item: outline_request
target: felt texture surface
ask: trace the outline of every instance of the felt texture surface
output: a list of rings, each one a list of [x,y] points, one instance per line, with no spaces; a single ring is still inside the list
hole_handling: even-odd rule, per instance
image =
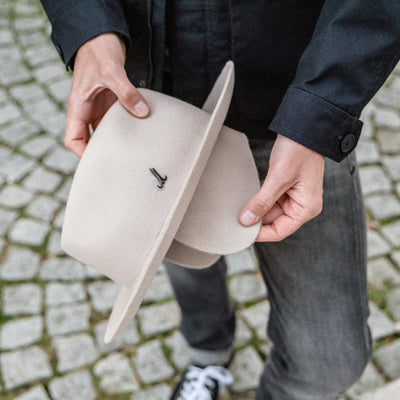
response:
[[[169,250],[169,255],[185,264],[197,268],[211,265],[221,254],[240,250],[254,241],[260,226],[245,228],[237,220],[241,208],[258,188],[257,175],[245,135],[222,126],[228,109],[233,89],[233,64],[228,62],[215,84],[202,110],[174,98],[144,89],[140,89],[150,106],[151,114],[147,119],[138,119],[132,116],[117,102],[107,112],[92,137],[76,171],[67,204],[62,233],[62,247],[68,254],[100,271],[122,286],[110,317],[105,337],[107,343],[128,324],[136,312],[162,260]],[[163,187],[159,188],[160,181],[149,171],[154,167],[161,177],[166,177]],[[198,200],[192,199],[195,192]]]

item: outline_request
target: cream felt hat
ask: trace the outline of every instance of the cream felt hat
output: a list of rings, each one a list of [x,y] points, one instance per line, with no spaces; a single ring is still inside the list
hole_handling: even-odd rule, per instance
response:
[[[156,272],[164,257],[180,265],[195,268],[208,267],[222,255],[237,252],[253,243],[261,226],[243,227],[238,220],[239,212],[259,188],[258,176],[246,136],[223,125],[233,91],[234,72],[233,63],[228,62],[219,76],[202,109],[166,95],[144,89],[140,90],[150,107],[151,115],[145,119],[136,119],[117,102],[109,109],[94,133],[76,170],[67,203],[62,232],[61,245],[68,254],[103,273],[122,286],[111,313],[104,340],[110,342],[133,318]]]

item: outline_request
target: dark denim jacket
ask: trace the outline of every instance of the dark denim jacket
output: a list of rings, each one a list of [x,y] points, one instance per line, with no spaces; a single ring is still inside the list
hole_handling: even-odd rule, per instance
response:
[[[234,100],[241,114],[248,119],[265,123],[265,132],[269,130],[288,137],[338,162],[353,150],[358,140],[362,126],[359,116],[363,108],[384,82],[400,58],[400,0],[229,0],[232,43],[231,55],[235,65],[235,85]],[[128,48],[126,68],[130,79],[137,86],[151,87],[155,90],[162,90],[163,83],[166,0],[41,0],[53,27],[52,39],[66,65],[72,67],[76,51],[85,41],[104,32],[116,32],[124,38]]]

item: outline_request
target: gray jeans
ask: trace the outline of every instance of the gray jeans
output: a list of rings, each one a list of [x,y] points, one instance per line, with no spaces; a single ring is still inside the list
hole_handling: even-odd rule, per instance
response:
[[[324,207],[322,213],[285,240],[278,243],[255,243],[255,249],[262,274],[267,287],[271,309],[268,327],[268,334],[273,344],[271,353],[266,362],[260,381],[257,400],[335,400],[358,379],[371,355],[371,339],[367,324],[368,312],[368,300],[366,278],[366,233],[364,212],[355,157],[351,155],[340,164],[327,159],[326,163],[324,187]],[[234,309],[229,299],[225,277],[226,265],[223,257],[216,263],[205,270],[190,270],[165,261],[171,282],[182,311],[181,330],[192,350],[193,361],[202,364],[223,364],[228,361],[233,346],[235,323]],[[251,146],[260,177],[264,178],[267,172],[269,155],[272,145],[272,141],[252,140]]]

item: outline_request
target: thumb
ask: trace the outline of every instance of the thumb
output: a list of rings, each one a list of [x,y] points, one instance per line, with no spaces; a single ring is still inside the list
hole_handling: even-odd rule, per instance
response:
[[[139,118],[144,118],[148,116],[150,112],[150,110],[144,98],[141,94],[132,84],[129,80],[124,70],[116,76],[112,86],[110,89],[114,92],[118,99],[121,103],[130,113]]]
[[[259,191],[252,197],[242,210],[240,214],[239,219],[242,224],[246,226],[250,226],[254,224],[260,220],[274,205],[282,195],[285,192],[286,188],[279,185],[278,186],[271,184],[267,177]]]

